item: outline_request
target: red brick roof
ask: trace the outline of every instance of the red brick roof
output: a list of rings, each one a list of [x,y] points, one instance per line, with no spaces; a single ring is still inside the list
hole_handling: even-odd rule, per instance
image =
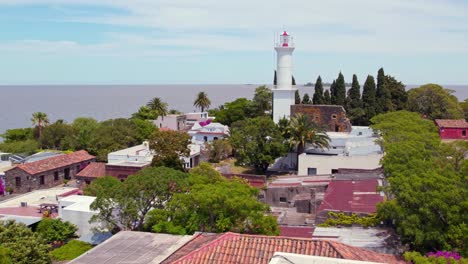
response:
[[[90,155],[86,150],[81,150],[70,154],[62,155],[57,156],[42,160],[29,163],[22,164],[10,170],[16,169],[20,169],[26,172],[31,175],[33,175],[63,167],[69,166],[75,164],[91,160],[95,158],[95,156]]]
[[[209,263],[213,264],[240,263],[268,263],[275,252],[281,252],[345,259],[377,262],[384,263],[404,263],[392,255],[378,253],[368,250],[354,247],[332,241],[319,240],[273,236],[253,235],[230,233],[226,233],[219,237],[178,259],[171,263],[188,264]],[[177,254],[177,252],[190,245],[191,241],[173,254]]]
[[[10,215],[17,216],[36,217],[43,217],[43,214],[39,212],[39,207],[32,206],[29,206],[25,207],[16,207],[0,208],[0,215]],[[50,217],[55,218],[59,215],[56,213],[54,213],[50,215]]]
[[[339,211],[361,213],[376,213],[376,204],[383,201],[383,197],[377,192],[378,180],[374,179],[369,180],[349,181],[331,181],[327,189],[324,199],[319,208],[318,212],[325,210]]]
[[[101,162],[92,162],[81,171],[77,174],[76,173],[76,177],[80,177],[95,178],[102,177],[106,175],[106,164]]]
[[[313,227],[309,227],[291,226],[280,226],[280,235],[283,236],[291,237],[306,238],[312,238],[312,236],[314,229]]]
[[[449,119],[436,119],[435,122],[439,128],[468,128],[468,122],[465,121],[467,120],[461,119],[457,120]]]

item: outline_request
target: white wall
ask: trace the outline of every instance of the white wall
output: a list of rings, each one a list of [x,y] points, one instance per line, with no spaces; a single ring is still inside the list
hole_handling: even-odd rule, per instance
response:
[[[308,155],[304,153],[299,156],[299,162],[298,175],[307,175],[308,171],[308,168],[317,168],[317,175],[326,174],[331,174],[333,169],[347,168],[350,169],[376,169],[380,167],[380,159],[384,156],[380,154],[361,156],[338,156],[316,155]]]
[[[293,89],[283,90],[273,89],[273,121],[277,124],[281,118],[285,117],[289,120],[291,107],[295,102],[295,91],[298,89]]]

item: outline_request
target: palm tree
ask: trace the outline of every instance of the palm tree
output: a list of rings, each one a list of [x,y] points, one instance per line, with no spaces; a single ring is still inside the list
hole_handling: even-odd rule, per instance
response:
[[[32,114],[32,116],[31,120],[34,126],[35,125],[38,129],[39,133],[39,137],[41,137],[43,127],[49,124],[49,120],[46,113],[41,112],[36,112]]]
[[[291,118],[288,130],[290,136],[289,140],[291,147],[296,147],[297,157],[304,152],[306,144],[310,144],[316,147],[323,148],[329,148],[330,139],[326,133],[326,131],[311,120],[311,118],[303,114],[297,114]]]
[[[168,111],[168,104],[162,101],[161,98],[157,97],[155,97],[149,101],[146,106],[153,111],[159,116],[163,116],[167,115]]]
[[[195,101],[194,100],[194,105],[195,107],[199,107],[201,110],[201,112],[204,112],[205,108],[208,109],[211,104],[211,102],[206,93],[204,92],[199,92]]]

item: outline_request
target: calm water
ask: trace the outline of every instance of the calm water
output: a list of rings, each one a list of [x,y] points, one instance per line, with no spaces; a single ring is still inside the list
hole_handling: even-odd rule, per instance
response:
[[[241,97],[252,98],[255,88],[259,85],[126,85],[72,86],[0,86],[0,134],[7,129],[31,126],[31,114],[38,111],[47,113],[51,122],[60,119],[71,121],[78,117],[92,117],[98,120],[120,117],[128,117],[153,97],[160,97],[169,104],[169,108],[185,112],[194,111],[193,102],[197,93],[204,90],[212,101],[212,107],[216,107],[226,102]],[[468,97],[468,85],[464,86],[444,86],[456,91],[457,97],[462,100]],[[299,87],[301,94],[305,92],[313,95],[313,87]]]

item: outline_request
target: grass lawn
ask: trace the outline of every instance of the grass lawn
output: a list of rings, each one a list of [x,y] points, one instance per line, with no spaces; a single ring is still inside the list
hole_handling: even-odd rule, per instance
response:
[[[92,245],[81,241],[76,240],[72,240],[65,244],[65,245],[50,252],[51,255],[54,260],[61,261],[68,260],[72,260],[84,253],[92,248]]]

